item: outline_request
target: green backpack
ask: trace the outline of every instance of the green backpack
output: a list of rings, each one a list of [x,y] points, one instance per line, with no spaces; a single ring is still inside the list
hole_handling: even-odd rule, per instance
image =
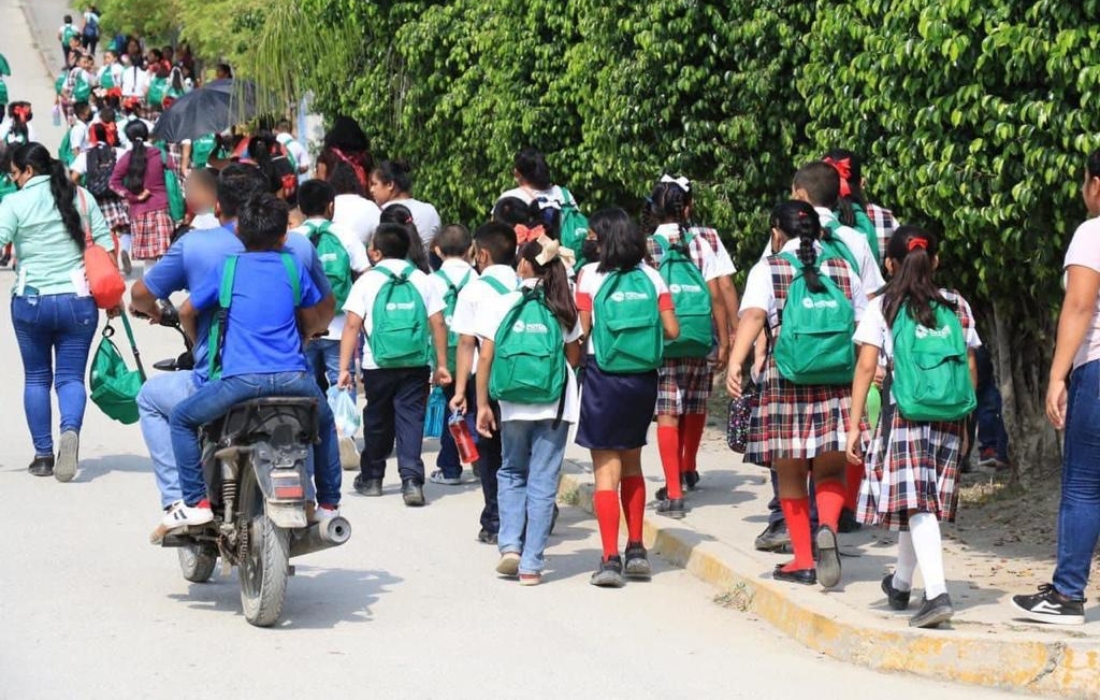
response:
[[[66,167],[71,166],[75,159],[71,143],[71,128],[63,135],[58,151],[58,160],[62,162]]]
[[[848,264],[856,276],[860,276],[860,266],[850,248],[841,240],[837,234],[842,225],[836,219],[826,222],[825,226],[830,232],[830,238],[824,238],[819,241],[823,249],[822,255],[818,257],[820,262],[830,259],[842,259]]]
[[[68,77],[67,73],[62,72],[56,79],[55,82],[55,91],[58,96],[62,95]]]
[[[122,313],[121,320],[135,358],[136,369],[130,369],[112,339],[114,331],[109,318],[102,334],[102,338],[91,360],[88,379],[89,399],[109,417],[126,425],[136,423],[139,419],[137,397],[146,378],[127,315]]]
[[[215,135],[212,133],[193,140],[192,139],[191,162],[193,168],[203,168],[207,167],[209,160],[215,149],[217,144]]]
[[[382,274],[387,278],[379,290],[372,309],[373,330],[368,336],[368,343],[375,362],[381,368],[408,368],[428,365],[430,360],[430,337],[428,315],[422,296],[409,277],[417,269],[407,262],[404,269],[399,275],[382,265],[375,266],[371,271]]]
[[[9,101],[9,93],[6,84],[2,78],[0,78],[0,113],[5,108]]]
[[[157,146],[160,151],[166,190],[169,206],[169,213],[174,222],[179,222],[183,220],[186,214],[186,201],[184,191],[177,174],[170,168],[165,146]]]
[[[680,334],[678,339],[664,342],[664,358],[702,358],[708,355],[713,344],[712,321],[712,304],[709,290],[701,272],[691,259],[688,247],[692,240],[691,234],[683,231],[681,244],[673,245],[663,236],[654,234],[653,238],[663,252],[658,271],[670,290],[680,327]]]
[[[89,101],[91,97],[92,89],[90,83],[82,77],[78,77],[73,83],[72,94],[72,99],[74,102]]]
[[[164,98],[169,95],[169,88],[170,84],[168,78],[156,77],[151,80],[148,90],[146,101],[151,106],[160,109],[163,105]]]
[[[894,357],[891,390],[899,411],[906,420],[919,422],[958,421],[967,417],[978,406],[971,379],[967,349],[961,323],[953,310],[941,304],[934,304],[936,328],[931,329],[919,324],[904,305],[900,308],[891,329],[894,343]]]
[[[563,335],[558,320],[546,303],[544,292],[539,288],[523,290],[522,296],[506,315],[494,338],[494,355],[489,384],[489,393],[494,400],[536,405],[560,402],[565,396],[567,367],[563,347]]]
[[[878,235],[874,224],[869,217],[862,206],[854,201],[851,205],[855,218],[855,222],[853,228],[862,234],[866,239],[878,266],[882,264],[879,247]]]
[[[108,90],[116,87],[111,66],[104,66],[104,67],[99,76],[99,87]]]
[[[449,277],[444,270],[440,269],[434,273],[446,284],[447,288],[443,298],[446,307],[444,313],[445,322],[448,328],[447,361],[447,368],[453,375],[456,370],[457,349],[460,335],[451,330],[451,326],[458,296],[461,291],[468,283],[472,275],[472,271],[468,271],[460,282],[456,285]]]
[[[573,250],[578,260],[578,266],[574,269],[579,270],[581,265],[581,248],[588,234],[589,224],[587,217],[580,211],[575,200],[570,192],[565,187],[559,187],[562,193],[561,214],[560,232],[559,237],[562,247]]]
[[[0,175],[0,203],[8,195],[18,191],[18,186],[11,180],[10,175],[6,174]]]
[[[307,236],[316,249],[317,254],[333,292],[338,310],[342,309],[350,293],[353,283],[350,256],[340,239],[331,229],[331,222],[325,221],[319,225],[306,222],[305,227],[308,231]]]
[[[222,351],[228,324],[228,315],[231,304],[236,270],[240,255],[233,255],[228,258],[224,265],[219,289],[218,306],[208,334],[208,347],[209,379],[212,381],[220,378],[222,371]],[[288,253],[281,253],[281,259],[288,276],[293,291],[294,305],[297,310],[302,301],[298,267],[293,257]]]
[[[596,363],[603,372],[627,374],[648,372],[659,368],[663,361],[664,338],[658,303],[656,287],[640,267],[625,271],[615,270],[608,274],[594,300],[594,318],[592,334],[596,345]]]
[[[853,305],[836,283],[822,272],[819,277],[825,289],[819,293],[811,292],[807,286],[799,260],[788,252],[780,256],[790,262],[796,272],[788,290],[786,301],[780,313],[781,330],[775,343],[774,355],[779,373],[785,379],[798,385],[843,385],[852,383],[855,367],[855,352],[853,340],[855,322]],[[822,261],[818,260],[818,269],[821,270]]]

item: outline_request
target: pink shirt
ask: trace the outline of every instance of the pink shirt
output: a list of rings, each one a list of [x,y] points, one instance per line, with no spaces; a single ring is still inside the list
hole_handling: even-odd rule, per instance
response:
[[[146,165],[144,181],[144,189],[148,190],[151,196],[143,202],[137,200],[137,196],[123,185],[133,151],[128,152],[119,158],[110,181],[110,188],[126,200],[130,207],[131,216],[136,217],[158,210],[168,210],[169,206],[165,183],[164,167],[161,152],[157,148],[146,146]]]
[[[1075,232],[1065,258],[1065,268],[1072,266],[1079,266],[1100,272],[1100,218],[1093,218],[1081,224]],[[1087,334],[1074,359],[1073,365],[1074,369],[1090,362],[1100,359],[1100,298],[1098,298]]]

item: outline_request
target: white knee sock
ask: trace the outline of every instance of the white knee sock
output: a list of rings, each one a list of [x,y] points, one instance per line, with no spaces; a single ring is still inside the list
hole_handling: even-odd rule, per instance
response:
[[[900,591],[907,591],[911,590],[913,577],[917,564],[916,554],[914,550],[911,532],[904,531],[899,533],[899,546],[897,564],[893,578],[893,587]]]
[[[909,523],[913,546],[925,585],[925,597],[929,600],[947,592],[945,579],[940,528],[937,517],[930,513],[919,513],[909,518]]]
[[[132,252],[132,234],[123,234],[119,236],[120,248],[124,251],[128,253]]]

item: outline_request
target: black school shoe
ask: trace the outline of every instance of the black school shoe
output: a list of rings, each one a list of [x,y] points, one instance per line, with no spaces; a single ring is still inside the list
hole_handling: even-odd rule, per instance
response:
[[[55,464],[55,458],[51,455],[47,456],[36,456],[28,468],[28,472],[33,476],[44,477],[52,476]]]
[[[484,544],[495,545],[498,543],[498,534],[490,532],[483,527],[478,534],[478,541]]]
[[[422,486],[410,480],[406,480],[402,486],[402,494],[405,505],[409,507],[420,507],[426,505],[426,500],[424,495]]]
[[[656,511],[660,514],[664,515],[673,519],[682,519],[687,515],[682,497],[678,499],[664,499],[657,504]]]
[[[364,478],[361,473],[355,477],[353,484],[354,489],[359,495],[370,497],[379,497],[383,495],[381,479],[370,479]]]
[[[1085,623],[1084,606],[1084,600],[1074,600],[1059,593],[1052,584],[1042,584],[1037,594],[1012,596],[1011,603],[1014,608],[1022,613],[1025,618],[1032,621],[1060,625],[1081,625]]]
[[[641,542],[628,543],[625,553],[625,560],[624,571],[626,576],[633,579],[648,580],[651,578],[652,572],[651,566],[647,556],[647,551]]]
[[[824,588],[832,588],[839,584],[841,579],[841,564],[836,534],[829,526],[821,525],[815,537],[816,551],[815,558],[818,580]]]
[[[779,581],[795,583],[809,586],[816,585],[818,581],[817,575],[815,569],[804,569],[788,571],[784,570],[785,564],[781,564],[776,566],[773,572],[773,579]]]
[[[893,585],[894,574],[887,574],[882,581],[881,587],[887,598],[889,606],[894,610],[903,611],[908,609],[910,602],[911,592],[898,590]]]
[[[592,576],[590,580],[591,584],[598,587],[621,588],[625,582],[622,574],[623,568],[622,559],[618,556],[613,556],[602,560],[598,569]]]
[[[909,626],[916,628],[933,628],[949,621],[953,616],[954,612],[950,597],[946,592],[931,600],[924,599],[921,610],[910,619]]]

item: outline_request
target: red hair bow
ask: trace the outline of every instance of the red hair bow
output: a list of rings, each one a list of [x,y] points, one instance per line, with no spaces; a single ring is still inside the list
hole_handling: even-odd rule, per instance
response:
[[[921,237],[913,237],[908,241],[907,248],[908,252],[911,252],[918,248],[925,250],[927,250],[928,244],[928,240]]]
[[[31,112],[31,108],[26,105],[17,105],[12,108],[12,114],[20,119],[21,121],[26,122]]]
[[[850,197],[852,192],[849,181],[851,174],[851,163],[850,158],[844,158],[839,160],[835,160],[831,158],[825,158],[824,161],[835,169],[840,177],[840,197]]]
[[[536,241],[545,234],[544,226],[540,225],[530,228],[522,224],[518,224],[514,227],[517,239],[517,245],[521,246],[532,241]]]

